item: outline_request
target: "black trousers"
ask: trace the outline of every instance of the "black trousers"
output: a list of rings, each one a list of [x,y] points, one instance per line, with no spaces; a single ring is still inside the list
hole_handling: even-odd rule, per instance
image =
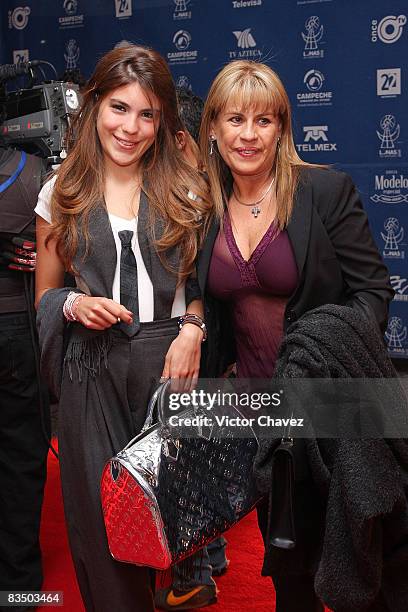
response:
[[[38,385],[36,375],[34,354],[27,313],[0,314],[0,590],[40,590],[43,580],[39,539],[40,520],[46,474],[46,465],[48,446],[42,431]],[[45,426],[49,432],[48,403],[44,393],[44,399],[47,411],[45,418]]]
[[[145,419],[149,399],[156,388],[163,369],[165,355],[171,343],[178,333],[177,319],[142,323],[139,333],[131,339],[115,328],[105,332],[95,332],[75,323],[68,345],[59,406],[59,426],[58,430],[61,476],[65,513],[71,552],[84,605],[87,612],[154,612],[152,572],[147,568],[115,561],[109,553],[100,498],[100,480],[105,463],[128,443],[141,429]],[[109,340],[109,350],[103,355],[104,340]]]

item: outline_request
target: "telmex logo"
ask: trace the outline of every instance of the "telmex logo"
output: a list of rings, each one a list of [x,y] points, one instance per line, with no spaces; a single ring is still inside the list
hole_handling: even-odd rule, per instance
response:
[[[315,152],[322,151],[326,152],[331,151],[337,151],[337,143],[332,143],[328,141],[327,133],[328,129],[328,125],[320,125],[316,126],[303,126],[304,136],[304,144],[296,144],[298,151],[309,152]]]
[[[391,44],[397,42],[400,38],[407,20],[406,14],[397,16],[391,15],[384,17],[378,24],[377,20],[372,20],[371,25],[371,38],[372,42],[377,42],[378,39],[385,44]]]
[[[303,130],[305,133],[304,141],[307,142],[311,139],[315,141],[322,140],[327,142],[328,140],[326,133],[328,129],[328,126],[304,126]]]

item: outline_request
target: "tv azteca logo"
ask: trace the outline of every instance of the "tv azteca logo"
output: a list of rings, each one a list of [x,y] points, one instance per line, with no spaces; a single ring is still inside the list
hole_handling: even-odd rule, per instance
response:
[[[398,275],[390,275],[390,281],[391,285],[395,292],[394,301],[401,301],[408,302],[408,282],[407,278],[404,278]]]
[[[173,43],[178,51],[166,53],[169,64],[190,64],[198,62],[198,51],[189,49],[193,38],[187,30],[178,30],[173,37]]]
[[[337,143],[330,143],[327,135],[328,129],[327,125],[317,125],[313,126],[303,126],[304,138],[304,144],[295,144],[299,152],[319,152],[321,151],[326,152],[337,151]]]
[[[306,72],[304,76],[303,82],[309,92],[297,93],[297,106],[332,106],[332,99],[333,95],[331,91],[323,91],[323,86],[325,79],[324,74],[316,69],[313,69]]]
[[[262,54],[260,49],[256,48],[257,43],[251,31],[251,28],[247,28],[241,31],[233,31],[233,34],[236,38],[237,46],[239,51],[233,50],[229,51],[229,57],[231,60],[240,59],[259,59]]]
[[[385,174],[375,175],[375,194],[370,196],[371,202],[383,204],[395,204],[408,203],[408,178],[396,170],[386,170]]]
[[[305,23],[305,32],[302,32],[301,35],[305,43],[304,47],[303,56],[305,59],[310,58],[324,58],[324,51],[318,48],[323,36],[324,28],[321,24],[318,16],[310,16]]]

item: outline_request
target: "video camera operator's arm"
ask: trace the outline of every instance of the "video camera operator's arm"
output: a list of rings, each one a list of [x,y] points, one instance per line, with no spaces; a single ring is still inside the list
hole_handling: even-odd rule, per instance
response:
[[[50,240],[46,246],[45,242],[50,231],[50,224],[37,215],[36,225],[37,245],[36,284],[35,307],[38,308],[38,305],[44,293],[50,289],[59,288],[64,286],[64,266],[56,250],[56,244],[54,240]]]

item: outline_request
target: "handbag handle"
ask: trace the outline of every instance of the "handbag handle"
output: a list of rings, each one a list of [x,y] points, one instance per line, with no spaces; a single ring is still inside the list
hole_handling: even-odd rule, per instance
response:
[[[153,394],[149,402],[147,410],[147,415],[143,426],[140,433],[142,433],[147,429],[153,424],[153,418],[154,410],[157,403],[158,405],[158,421],[163,425],[164,417],[164,402],[165,394],[170,383],[170,379],[169,379],[163,383],[161,383]]]
[[[153,416],[155,407],[158,401],[158,419],[159,423],[163,424],[163,420],[164,408],[163,408],[165,393],[171,381],[170,379],[162,383],[161,383],[153,394],[149,402],[147,410],[147,415],[141,431],[133,438],[129,442],[122,450],[122,453],[132,446],[137,439],[143,436],[144,432],[153,424]]]

